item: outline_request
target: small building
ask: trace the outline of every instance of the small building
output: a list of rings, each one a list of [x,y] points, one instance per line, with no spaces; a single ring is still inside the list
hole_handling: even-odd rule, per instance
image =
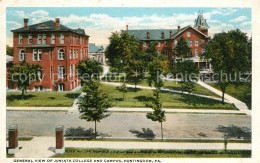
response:
[[[24,20],[24,27],[12,30],[13,34],[13,43],[14,53],[13,57],[14,64],[24,61],[24,60],[29,63],[39,64],[42,68],[41,74],[42,78],[43,76],[42,81],[34,81],[28,89],[38,91],[71,91],[77,89],[81,84],[76,72],[76,65],[82,60],[87,60],[88,56],[88,43],[89,37],[82,28],[73,29],[61,24],[60,23],[60,19],[56,17],[55,21],[51,20],[31,25],[27,25],[29,20],[26,17]]]
[[[105,50],[103,46],[98,46],[94,44],[96,43],[89,43],[89,59],[95,60],[96,61],[103,65],[107,64],[106,63],[105,52]]]

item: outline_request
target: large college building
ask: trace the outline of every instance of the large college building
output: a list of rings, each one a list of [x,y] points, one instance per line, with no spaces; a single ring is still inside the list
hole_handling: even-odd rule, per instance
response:
[[[75,89],[80,85],[80,81],[77,76],[76,65],[82,60],[86,60],[88,57],[88,48],[89,36],[85,34],[84,30],[79,28],[77,29],[72,29],[61,24],[60,23],[60,19],[56,17],[55,21],[52,20],[28,26],[28,19],[24,19],[24,27],[18,29],[12,30],[13,34],[13,45],[14,51],[13,60],[14,64],[24,61],[31,63],[37,64],[41,65],[42,69],[41,73],[43,80],[38,82],[37,81],[33,82],[30,88],[27,89],[38,91],[42,90],[49,91],[70,91]]]
[[[187,41],[188,45],[191,49],[192,53],[192,59],[199,69],[203,72],[211,71],[211,67],[209,63],[201,57],[201,54],[204,53],[205,49],[204,50],[202,44],[207,44],[210,38],[210,36],[208,36],[208,31],[209,27],[206,21],[204,18],[202,13],[199,13],[197,19],[195,19],[194,26],[190,26],[190,25],[182,28],[179,26],[175,29],[144,29],[132,30],[128,29],[128,25],[126,25],[126,29],[125,31],[132,35],[133,35],[138,39],[143,50],[145,50],[148,46],[149,42],[153,41],[157,41],[159,42],[156,48],[158,52],[158,54],[162,54],[166,55],[170,57],[174,57],[174,48],[176,47],[178,40],[182,37]]]

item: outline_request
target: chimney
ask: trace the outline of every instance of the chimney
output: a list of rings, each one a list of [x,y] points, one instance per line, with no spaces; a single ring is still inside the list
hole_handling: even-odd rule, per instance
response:
[[[150,34],[151,33],[147,32],[147,39],[150,39]]]
[[[201,27],[202,26],[198,25],[198,31],[201,31]]]
[[[24,29],[28,29],[28,18],[24,18]]]
[[[55,18],[55,30],[59,30],[60,26],[60,18]]]
[[[128,31],[128,25],[126,25],[126,31]]]
[[[171,39],[172,35],[172,31],[169,31],[170,37]]]
[[[164,39],[164,32],[161,33],[161,38]]]
[[[180,26],[178,26],[178,33],[180,30]]]

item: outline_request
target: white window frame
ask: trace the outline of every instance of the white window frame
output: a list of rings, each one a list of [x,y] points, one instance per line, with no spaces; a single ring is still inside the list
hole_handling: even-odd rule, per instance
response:
[[[192,40],[188,40],[188,45],[189,47],[192,46]]]
[[[52,33],[51,36],[51,44],[55,44],[55,33]]]
[[[201,54],[203,54],[207,51],[204,49],[203,49],[202,50]]]
[[[195,40],[195,46],[198,46],[198,40]]]
[[[38,55],[37,49],[33,49],[32,59],[33,61],[37,61],[38,57],[37,55]]]
[[[195,57],[198,57],[198,49],[195,49]]]
[[[143,47],[147,47],[147,45],[145,41],[142,43]]]
[[[60,33],[60,44],[64,44],[64,34],[62,33]]]
[[[160,47],[160,42],[158,42],[157,47]]]
[[[64,60],[65,58],[65,51],[62,49],[59,49],[58,52],[58,60]],[[62,50],[63,52],[60,51]]]
[[[191,37],[191,33],[189,32],[187,32],[187,37]]]
[[[72,59],[72,50],[70,49],[69,55],[69,59]]]
[[[32,41],[33,36],[32,38],[33,35],[32,34],[28,34],[28,44],[32,44],[33,39]]]
[[[75,59],[75,50],[73,48],[73,55],[72,59]]]
[[[200,44],[204,44],[205,42],[205,40],[201,40],[200,43]]]
[[[42,36],[42,44],[46,44],[47,42],[47,36],[48,35],[44,34]]]
[[[18,41],[19,44],[23,44],[23,35],[21,34],[19,34],[19,41],[18,39],[19,43]]]
[[[174,47],[176,47],[178,42],[177,40],[174,40]]]
[[[40,61],[42,60],[42,49],[38,49],[38,51],[37,60]]]
[[[38,34],[37,40],[37,44],[42,44],[42,35],[40,34]]]
[[[63,66],[58,66],[58,78],[64,78],[64,73],[65,75],[64,71],[65,73],[65,67]]]
[[[25,59],[25,54],[26,54],[24,49],[21,49],[19,52],[19,61],[24,61]],[[23,51],[23,52],[22,53],[22,51]]]

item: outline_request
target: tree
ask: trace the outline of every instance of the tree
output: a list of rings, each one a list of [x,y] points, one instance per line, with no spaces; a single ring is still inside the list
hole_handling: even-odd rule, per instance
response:
[[[232,30],[228,32],[224,32],[214,35],[213,39],[209,43],[206,49],[205,57],[211,59],[211,62],[214,72],[218,74],[219,76],[217,85],[221,88],[222,94],[222,103],[224,103],[224,96],[226,88],[230,83],[240,83],[239,73],[243,73],[250,70],[251,66],[249,61],[248,41],[246,34],[237,29],[238,30]]]
[[[129,92],[128,91],[128,89],[125,82],[120,86],[119,85],[118,90],[123,93],[123,101],[125,98],[125,93]]]
[[[108,64],[113,68],[117,70],[122,70],[124,66],[128,61],[128,57],[135,53],[137,53],[141,51],[141,48],[138,41],[134,36],[127,33],[128,32],[123,32],[119,33],[115,32],[117,33],[112,33],[112,34],[109,38],[110,43],[106,49],[105,53],[106,57],[108,60]]]
[[[160,100],[159,94],[160,92],[160,88],[158,87],[157,86],[155,91],[154,89],[154,93],[153,96],[154,94],[153,100],[149,103],[146,104],[146,106],[152,108],[153,110],[153,112],[149,113],[147,113],[146,117],[149,119],[153,120],[151,121],[156,121],[160,123],[161,125],[161,136],[163,141],[163,124],[161,124],[165,121],[166,121],[165,111],[162,111],[162,104]]]
[[[24,99],[24,92],[26,91],[27,87],[29,87],[33,81],[38,81],[42,79],[42,73],[41,75],[42,70],[41,66],[38,64],[31,64],[24,61],[23,62],[16,64],[8,69],[8,75],[10,80],[10,84],[16,87],[22,91],[22,99]]]
[[[95,139],[97,135],[97,122],[99,122],[103,119],[109,116],[111,114],[105,114],[106,111],[107,113],[107,109],[112,106],[108,97],[108,96],[100,91],[99,88],[100,83],[98,81],[90,80],[84,85],[83,89],[83,93],[84,91],[86,93],[82,100],[82,101],[79,102],[79,112],[81,113],[80,117],[81,119],[85,119],[87,121],[95,122]]]
[[[10,56],[13,56],[13,47],[11,47],[8,45],[6,45],[6,54]]]
[[[188,58],[192,57],[191,49],[189,47],[186,41],[182,36],[178,41],[176,46],[174,50],[175,52],[175,54],[174,55],[178,57],[180,57],[184,59],[184,58]]]
[[[79,73],[79,75],[81,78],[82,83],[81,81],[82,85],[86,79],[87,80],[91,78],[93,78],[97,79],[102,72],[103,72],[103,68],[100,63],[96,62],[98,61],[88,60],[86,60],[81,62],[77,65],[77,69]]]

